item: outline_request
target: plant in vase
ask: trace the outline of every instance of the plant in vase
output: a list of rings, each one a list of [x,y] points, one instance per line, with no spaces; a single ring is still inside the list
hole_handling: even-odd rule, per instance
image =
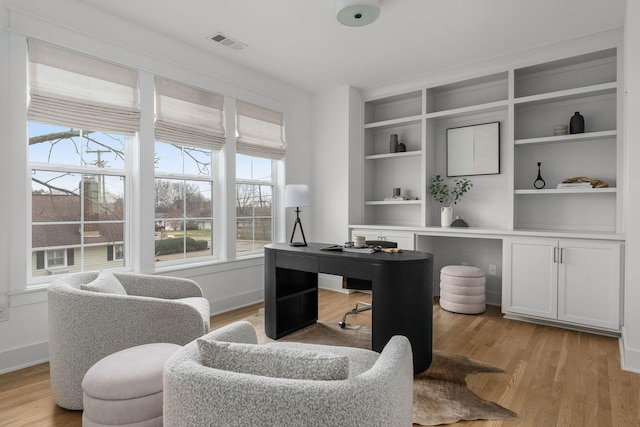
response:
[[[454,180],[454,184],[453,188],[449,188],[448,184],[444,182],[444,180],[441,175],[436,175],[431,178],[431,183],[429,187],[429,194],[437,201],[445,205],[441,209],[441,226],[448,227],[452,224],[453,214],[451,204],[456,204],[462,199],[463,195],[471,189],[473,185],[469,179],[465,178],[458,180]]]

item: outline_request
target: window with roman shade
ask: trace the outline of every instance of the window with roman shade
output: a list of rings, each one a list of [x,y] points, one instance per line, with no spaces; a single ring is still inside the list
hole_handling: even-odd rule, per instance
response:
[[[139,106],[138,73],[134,70],[46,43],[31,39],[28,42],[29,68],[29,88],[30,100],[28,110],[28,119],[32,121],[93,130],[104,130],[131,135],[139,129],[140,115]]]
[[[283,160],[285,153],[284,128],[284,117],[283,113],[272,110],[250,103],[238,100],[236,105],[237,117],[237,153],[256,157],[260,157],[275,160]]]
[[[156,139],[166,142],[188,146],[204,147],[220,151],[225,142],[225,134],[223,108],[224,99],[222,95],[159,77],[156,77]]]
[[[214,195],[214,183],[217,167],[217,152],[224,147],[225,139],[224,116],[224,96],[219,94],[156,76],[156,124],[155,161],[155,215],[156,233],[154,239],[156,262],[175,264],[217,256],[218,237],[214,230],[214,206],[216,202]]]

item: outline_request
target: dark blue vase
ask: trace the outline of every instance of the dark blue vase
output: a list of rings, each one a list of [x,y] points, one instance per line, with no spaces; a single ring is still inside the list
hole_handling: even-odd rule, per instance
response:
[[[585,129],[584,118],[579,112],[575,112],[574,116],[571,118],[570,123],[570,134],[573,134],[584,133]]]

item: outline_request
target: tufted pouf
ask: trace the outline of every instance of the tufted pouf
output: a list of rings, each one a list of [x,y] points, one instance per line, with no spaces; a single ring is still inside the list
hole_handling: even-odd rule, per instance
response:
[[[483,270],[479,268],[471,266],[455,265],[450,265],[442,268],[440,272],[440,297],[439,302],[441,307],[446,310],[452,312],[468,314],[477,314],[485,311],[485,288],[486,278]]]
[[[87,371],[82,382],[84,411],[83,416],[83,427],[126,426],[144,427],[151,426],[162,426],[163,384],[163,369],[166,362],[181,346],[168,343],[152,343],[125,349],[107,356],[100,360]]]

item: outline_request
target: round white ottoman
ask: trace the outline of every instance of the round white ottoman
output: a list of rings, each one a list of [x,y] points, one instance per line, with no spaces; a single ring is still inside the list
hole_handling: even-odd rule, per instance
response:
[[[126,349],[104,357],[90,368],[85,375],[82,383],[83,391],[83,427],[126,426],[144,427],[151,426],[162,426],[163,384],[163,369],[166,362],[181,346],[168,343],[152,343]]]
[[[451,312],[467,314],[478,314],[484,312],[486,307],[485,302],[485,288],[486,278],[483,270],[472,266],[450,265],[442,268],[440,272],[440,297],[439,302],[441,307],[446,310]]]

